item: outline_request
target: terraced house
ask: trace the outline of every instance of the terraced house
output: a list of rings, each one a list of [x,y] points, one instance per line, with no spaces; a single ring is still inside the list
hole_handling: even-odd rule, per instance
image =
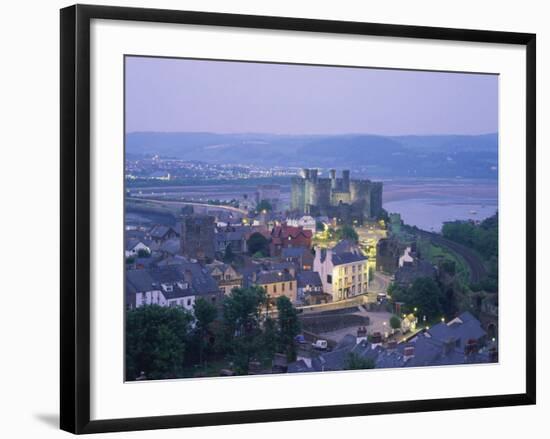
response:
[[[254,284],[263,288],[264,288],[270,299],[275,299],[281,296],[286,296],[295,304],[297,297],[297,283],[294,275],[287,270],[271,270],[269,271],[260,271],[255,277]]]

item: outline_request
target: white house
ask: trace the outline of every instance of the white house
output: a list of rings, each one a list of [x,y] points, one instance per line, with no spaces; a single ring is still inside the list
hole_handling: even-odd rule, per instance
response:
[[[151,248],[144,243],[140,240],[136,238],[130,238],[126,240],[125,253],[125,258],[133,257],[138,255],[140,251],[146,251],[147,253],[151,253]]]
[[[305,230],[310,230],[314,235],[316,232],[316,220],[312,217],[307,215],[299,218],[295,218],[287,219],[286,224],[289,226],[297,227],[301,227]]]
[[[368,257],[362,254],[361,250],[354,244],[344,240],[331,249],[324,249],[316,248],[314,263],[314,271],[318,272],[323,286],[323,291],[332,295],[332,301],[343,300],[358,295],[366,293],[369,280]]]
[[[411,247],[409,246],[410,247],[406,247],[402,255],[400,256],[399,261],[399,267],[403,267],[404,264],[408,262],[412,263],[414,260],[413,256],[409,253],[411,253]]]
[[[189,311],[193,311],[194,304],[198,297],[202,297],[215,304],[220,296],[216,281],[197,264],[188,263],[180,265],[170,265],[148,270],[128,270],[126,274],[127,306],[131,308],[154,304],[162,306],[179,306]]]

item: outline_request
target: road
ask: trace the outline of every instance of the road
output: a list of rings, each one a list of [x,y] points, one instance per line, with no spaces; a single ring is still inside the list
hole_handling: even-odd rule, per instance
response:
[[[467,247],[445,238],[438,234],[424,231],[422,230],[416,230],[415,233],[420,236],[429,239],[433,243],[440,246],[449,248],[452,251],[462,257],[469,267],[470,277],[470,282],[477,283],[487,276],[487,271],[482,259],[473,251]]]

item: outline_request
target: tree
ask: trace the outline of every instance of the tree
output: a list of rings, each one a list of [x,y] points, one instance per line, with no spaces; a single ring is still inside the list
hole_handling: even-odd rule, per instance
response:
[[[411,307],[416,307],[421,310],[423,315],[430,319],[436,318],[441,316],[443,307],[442,308],[443,295],[437,283],[431,277],[422,277],[416,279],[410,288],[405,292],[405,303]]]
[[[398,316],[394,315],[392,315],[389,321],[390,325],[391,328],[395,330],[400,329],[401,327],[401,320]]]
[[[336,230],[336,238],[339,240],[347,239],[356,243],[358,242],[359,238],[357,233],[353,227],[349,225],[343,225],[343,226]]]
[[[196,324],[196,334],[198,338],[199,356],[199,360],[202,365],[203,361],[204,349],[209,345],[207,339],[210,332],[209,327],[212,322],[216,319],[218,313],[217,309],[212,303],[201,297],[197,299],[194,305],[194,313]]]
[[[294,340],[296,336],[300,333],[301,327],[296,310],[287,296],[279,296],[276,301],[278,313],[279,337],[280,351],[286,353],[288,361],[294,361],[296,358],[296,352]]]
[[[260,201],[256,207],[256,209],[258,212],[267,211],[272,211],[273,209],[273,208],[269,201],[264,199]]]
[[[261,233],[256,232],[251,235],[247,242],[248,251],[251,255],[255,255],[256,253],[260,253],[264,256],[267,256],[269,253],[269,243],[268,239],[264,237]]]
[[[235,254],[234,253],[231,245],[227,245],[224,252],[223,259],[224,262],[229,264],[233,262],[235,258]]]
[[[266,294],[262,287],[250,287],[248,288],[234,288],[228,297],[226,297],[223,304],[223,316],[226,348],[238,374],[247,374],[250,361],[256,357],[262,349],[261,312],[262,308],[266,305]]]
[[[271,360],[276,352],[278,344],[279,336],[277,325],[275,320],[270,317],[266,317],[263,326],[263,331],[261,344],[262,348],[260,353],[263,357],[263,360]]]
[[[156,305],[147,305],[126,311],[126,376],[128,380],[135,380],[143,371],[148,379],[155,379],[176,378],[182,376],[187,339],[192,319],[190,313],[179,307],[163,307]]]
[[[146,249],[139,249],[138,252],[138,257],[142,258],[146,258],[151,256],[150,252]]]
[[[325,224],[321,221],[316,221],[316,232],[321,232],[325,230]]]
[[[356,353],[351,352],[347,355],[344,366],[344,370],[354,370],[371,369],[375,369],[375,363],[373,359],[369,358],[362,357]]]

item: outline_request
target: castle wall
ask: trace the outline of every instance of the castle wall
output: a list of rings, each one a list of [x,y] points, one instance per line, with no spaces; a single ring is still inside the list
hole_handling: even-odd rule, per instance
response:
[[[341,203],[350,204],[351,201],[350,192],[346,192],[334,191],[332,192],[331,201],[332,206],[336,206]]]
[[[382,183],[365,180],[349,180],[349,171],[344,170],[341,179],[335,178],[335,171],[331,170],[328,178],[318,178],[318,173],[316,169],[304,169],[302,173],[303,177],[296,177],[292,179],[291,209],[307,213],[326,214],[325,212],[337,213],[334,208],[343,205],[349,205],[345,216],[357,218],[366,217],[371,218],[378,217],[382,211]]]

